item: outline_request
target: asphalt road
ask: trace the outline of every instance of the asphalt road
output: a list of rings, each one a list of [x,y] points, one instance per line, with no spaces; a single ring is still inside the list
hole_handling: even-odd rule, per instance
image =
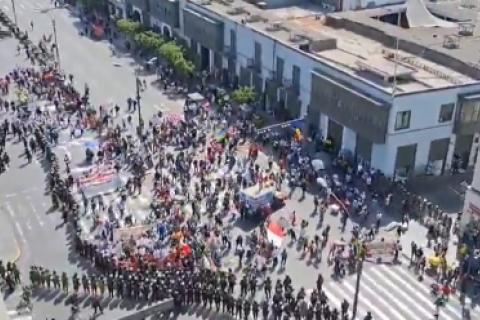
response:
[[[59,213],[50,211],[50,198],[44,194],[45,176],[40,159],[28,165],[22,155],[23,149],[21,145],[10,143],[8,149],[12,159],[12,165],[8,172],[0,176],[0,223],[10,227],[21,250],[20,266],[24,272],[31,265],[36,264],[60,271],[84,273],[90,267],[69,250],[69,234],[62,222]],[[124,110],[127,98],[135,95],[135,79],[138,69],[133,59],[128,55],[113,55],[108,41],[96,41],[80,36],[79,31],[82,27],[77,16],[64,9],[52,9],[49,0],[15,0],[20,27],[28,29],[32,20],[35,28],[29,31],[31,38],[38,40],[43,34],[52,32],[52,17],[56,23],[62,68],[75,76],[75,83],[80,90],[87,82],[91,89],[92,102],[96,105],[118,103]],[[367,264],[364,269],[359,306],[359,315],[364,315],[369,309],[374,315],[374,319],[408,320],[433,318],[433,300],[429,293],[428,281],[418,282],[413,274],[404,264],[397,266]],[[327,265],[325,257],[320,264],[311,263],[297,250],[295,245],[288,246],[288,259],[285,271],[277,270],[272,273],[273,278],[282,277],[287,273],[291,276],[296,287],[312,288],[319,272],[323,274],[326,280],[325,288],[332,304],[337,308],[345,297],[352,303],[356,276],[351,275],[339,281],[330,278],[331,270]],[[318,218],[310,216],[313,209],[312,195],[307,195],[301,202],[299,193],[295,193],[284,208],[274,214],[274,218],[284,217],[289,220],[292,211],[296,211],[298,221],[305,219],[310,221],[307,234],[311,237],[322,230],[317,224]],[[162,108],[175,113],[181,112],[183,101],[170,99],[158,90],[150,86],[142,94],[143,115],[146,120]],[[64,303],[64,298],[58,294],[44,293],[35,304],[34,318],[43,319],[48,316],[63,319],[69,315],[69,308]],[[5,73],[15,66],[27,65],[24,56],[16,56],[16,42],[12,39],[0,40],[0,75]],[[56,150],[62,158],[65,151],[71,153],[75,161],[81,161],[83,157],[81,143],[68,141]],[[338,216],[327,215],[324,224],[331,225],[330,239],[349,238],[350,223],[345,234],[340,232]],[[453,320],[461,319],[461,307],[453,297],[450,303],[442,311],[441,319]],[[131,305],[116,302],[109,304],[105,318],[114,319],[119,315],[128,313]],[[178,319],[218,318],[215,314],[202,310],[180,315]],[[0,0],[0,8],[11,13],[10,0]],[[231,257],[225,260],[226,267],[236,268],[237,258]],[[235,233],[245,233],[246,228],[235,228]],[[259,289],[256,299],[263,300],[263,292]],[[7,302],[11,308],[16,297],[10,297]],[[151,74],[146,81],[155,80]],[[88,307],[86,313],[92,313]]]
[[[24,274],[24,280],[28,280],[28,269],[30,265],[42,265],[52,270],[65,271],[70,274],[89,270],[89,266],[81,261],[69,248],[70,238],[58,212],[50,212],[50,197],[44,194],[45,175],[40,158],[28,166],[22,155],[24,146],[9,143],[8,151],[12,159],[12,164],[7,173],[0,176],[0,223],[3,228],[13,232],[15,239],[1,244],[11,246],[1,251],[11,253],[4,257],[8,259],[16,255],[18,248],[21,252],[19,264]],[[20,28],[28,28],[30,38],[36,42],[44,35],[52,33],[52,19],[55,19],[60,53],[61,68],[75,75],[74,83],[81,91],[87,82],[91,90],[91,100],[94,105],[112,105],[114,102],[126,110],[126,98],[135,96],[135,78],[137,71],[135,61],[127,55],[113,56],[108,43],[95,41],[80,36],[77,27],[80,21],[65,9],[52,9],[51,1],[45,0],[34,1],[16,0],[15,5]],[[70,313],[69,307],[64,304],[65,298],[61,294],[41,294],[35,305],[33,319],[43,319],[47,316],[58,319],[66,319]],[[148,87],[142,94],[142,116],[147,119],[160,110],[181,111],[183,101],[170,100],[158,90]],[[11,38],[0,40],[0,74],[5,74],[16,66],[28,66],[28,62],[23,55],[16,55],[17,42]],[[78,142],[67,142],[55,149],[62,160],[64,152],[69,152],[77,163],[83,159],[83,150]],[[133,306],[127,303],[109,303],[104,317],[113,319],[132,311]],[[12,15],[11,1],[1,0],[0,9]],[[6,300],[8,308],[15,308],[18,292]],[[87,301],[85,313],[92,314]],[[146,81],[154,80],[154,76],[145,76]],[[34,24],[34,30],[29,27],[31,20]]]

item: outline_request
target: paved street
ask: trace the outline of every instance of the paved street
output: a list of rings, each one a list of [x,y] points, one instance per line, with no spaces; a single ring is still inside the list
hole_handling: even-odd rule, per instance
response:
[[[31,39],[35,42],[41,39],[42,34],[53,34],[52,19],[55,19],[59,44],[61,67],[66,71],[75,75],[74,83],[79,90],[83,92],[84,84],[88,83],[91,89],[91,100],[94,105],[118,103],[122,108],[126,106],[126,98],[135,96],[135,76],[140,68],[134,62],[130,55],[120,53],[113,55],[110,45],[107,40],[97,41],[80,36],[80,30],[84,30],[79,18],[67,9],[53,8],[53,4],[48,0],[31,1],[27,0],[15,0],[19,27],[28,31]],[[183,101],[171,100],[150,86],[142,94],[142,114],[147,119],[162,108],[175,112],[180,112]],[[4,56],[2,60],[3,68],[18,63],[17,59],[12,61],[12,55],[15,51],[8,53],[2,49]],[[0,8],[11,15],[11,0],[0,0]],[[156,78],[154,74],[146,77],[148,83]],[[30,28],[30,21],[34,21],[34,30]]]
[[[21,251],[19,263],[26,281],[28,266],[40,265],[59,272],[65,271],[69,274],[89,271],[91,267],[70,250],[70,233],[62,223],[60,214],[51,210],[50,197],[45,194],[45,174],[41,159],[34,160],[32,164],[26,165],[22,144],[9,143],[7,149],[13,161],[8,172],[0,176],[0,229],[2,245],[8,243],[8,248],[1,248],[8,260],[14,258]],[[95,41],[79,35],[80,21],[67,9],[53,9],[50,0],[16,0],[16,11],[20,27],[29,30],[30,37],[37,40],[45,33],[51,33],[51,18],[56,20],[62,68],[75,75],[75,85],[82,91],[85,82],[89,84],[94,105],[118,103],[125,110],[126,99],[135,95],[135,85],[136,65],[129,55],[113,55],[108,41]],[[430,280],[419,282],[403,261],[402,265],[377,265],[366,263],[363,270],[359,303],[359,316],[363,317],[367,311],[372,311],[374,319],[391,320],[420,320],[433,319],[434,307],[429,287]],[[352,306],[356,277],[351,275],[340,281],[331,279],[331,267],[327,266],[325,249],[321,263],[314,263],[305,259],[295,245],[287,246],[288,258],[285,271],[279,270],[272,273],[272,279],[283,278],[286,273],[292,277],[295,288],[313,289],[318,274],[322,273],[326,280],[324,287],[332,305],[338,308],[345,296]],[[353,223],[349,221],[344,234],[339,227],[339,217],[327,214],[322,225],[318,225],[318,216],[311,216],[314,208],[312,195],[307,194],[303,200],[297,190],[287,202],[286,206],[274,214],[273,218],[290,220],[292,212],[296,212],[298,222],[304,219],[310,221],[306,233],[312,238],[327,225],[331,226],[330,239],[349,238]],[[64,304],[66,296],[44,292],[36,299],[33,319],[51,318],[64,319],[69,315],[69,306]],[[181,111],[183,100],[170,100],[158,90],[150,86],[142,94],[143,115],[146,120],[162,108],[177,113]],[[23,55],[16,55],[17,42],[13,39],[2,39],[0,43],[0,74],[5,74],[14,66],[28,66]],[[66,152],[72,155],[74,167],[84,160],[83,146],[84,140],[70,140],[65,132],[60,145],[54,149],[61,160]],[[445,308],[441,309],[440,319],[453,320],[462,319],[461,306],[456,298],[452,297]],[[109,306],[104,319],[115,319],[133,309],[131,304],[115,301],[105,301]],[[128,206],[138,220],[142,220],[148,207],[148,193],[130,200]],[[179,319],[218,318],[218,316],[203,311],[180,314]],[[237,234],[244,234],[251,226],[235,226],[232,237],[233,242]],[[230,256],[224,263],[224,268],[237,268],[237,258]],[[0,9],[12,13],[10,0],[0,0]],[[14,308],[17,298],[17,293],[7,299],[8,308]],[[87,231],[93,223],[86,218],[80,224]],[[480,319],[480,312],[476,308],[472,313],[472,319]],[[113,195],[105,195],[105,203],[113,202]],[[263,299],[263,290],[258,290],[256,298]],[[386,215],[382,224],[388,224],[392,220]],[[12,240],[2,229],[11,230]],[[30,20],[35,23],[32,31],[29,26]],[[86,308],[85,314],[91,314],[91,308]],[[155,76],[148,76],[147,80],[152,81]],[[83,305],[88,306],[88,298]]]
[[[358,313],[360,317],[364,317],[367,311],[371,311],[375,319],[394,319],[399,320],[422,319],[432,319],[435,311],[434,298],[431,292],[430,285],[432,282],[427,279],[422,282],[418,282],[418,276],[411,270],[407,268],[407,263],[405,260],[402,265],[378,265],[365,263],[362,274],[361,279]],[[352,306],[356,283],[356,275],[352,275],[340,281],[331,281],[325,285],[325,290],[330,300],[335,301],[339,306],[344,297],[353,297],[349,301]],[[462,319],[462,306],[456,298],[451,298],[445,307],[440,309],[440,319],[451,320],[458,319]],[[471,313],[472,319],[480,316],[478,309]]]
[[[8,172],[0,177],[0,224],[13,232],[15,239],[8,238],[1,244],[9,244],[8,248],[2,249],[7,259],[14,259],[21,250],[20,265],[26,281],[27,277],[26,269],[31,265],[39,265],[59,271],[65,271],[71,274],[88,270],[89,266],[81,262],[68,247],[70,239],[58,212],[50,212],[50,197],[44,194],[45,174],[41,164],[41,159],[34,161],[31,165],[25,166],[26,160],[21,155],[24,148],[20,145],[10,145],[8,151],[12,156],[12,165]],[[133,97],[135,93],[135,66],[132,59],[127,56],[112,57],[107,41],[98,42],[80,36],[77,28],[78,20],[65,9],[52,9],[52,3],[47,0],[32,1],[22,0],[15,3],[20,28],[26,28],[30,21],[34,21],[34,30],[29,32],[31,39],[36,43],[44,33],[52,33],[52,17],[56,21],[62,68],[75,75],[75,83],[81,91],[86,81],[92,89],[91,99],[94,104],[110,104],[117,103],[124,109],[128,96]],[[42,319],[48,316],[63,319],[70,313],[69,307],[63,304],[65,297],[49,295],[43,295],[35,304],[33,319]],[[180,111],[183,102],[170,100],[157,90],[149,88],[142,93],[143,116],[149,118],[164,106],[175,112]],[[5,74],[15,66],[29,66],[23,55],[16,55],[17,40],[10,38],[0,40],[0,74]],[[62,160],[65,152],[72,154],[73,158],[81,161],[84,157],[81,141],[63,143],[56,151]],[[106,309],[109,318],[114,319],[128,312],[133,306],[123,303],[121,308]],[[1,0],[0,8],[11,15],[11,1]],[[7,305],[13,309],[18,300],[15,295],[7,299]],[[2,233],[2,237],[7,237],[9,233]],[[85,312],[91,314],[91,309],[87,308]]]

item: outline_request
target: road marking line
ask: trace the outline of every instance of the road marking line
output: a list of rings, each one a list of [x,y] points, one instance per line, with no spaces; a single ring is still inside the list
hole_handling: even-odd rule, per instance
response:
[[[9,193],[11,194],[7,194],[3,197],[7,198],[11,198],[14,197],[18,195],[18,193]]]
[[[26,239],[21,228],[20,224],[16,221],[15,224],[17,231],[20,237],[22,242],[25,244],[27,243]]]
[[[449,304],[446,304],[445,307],[447,309],[452,313],[461,318],[463,316],[462,315],[461,311]],[[419,284],[416,280],[413,283],[415,287],[429,295],[430,294],[430,290],[425,286]],[[400,267],[397,267],[396,270],[400,271],[405,277],[409,277],[412,278],[412,274]],[[395,279],[403,284],[407,288],[409,283],[406,282],[395,274],[393,275],[392,275]],[[429,301],[424,296],[420,296],[422,297],[424,302],[425,302]]]
[[[428,308],[428,306],[433,307],[433,301],[429,301],[428,304],[420,304],[415,301],[410,295],[405,293],[404,290],[408,288],[408,286],[396,291],[396,294],[401,296],[412,305],[417,307],[418,311],[422,312],[425,316],[424,318],[427,319],[432,316],[432,308]],[[389,288],[389,290],[394,290],[399,287],[392,282],[391,280],[386,277],[380,272],[373,267],[370,271],[378,277],[382,279]],[[425,299],[425,298],[422,294],[418,295],[415,291],[411,291],[412,295],[416,298]],[[393,271],[389,270],[392,277],[396,276]],[[426,308],[430,309],[429,313]],[[387,268],[383,268],[388,270],[388,267],[384,266]]]
[[[368,281],[366,282],[371,282],[376,288],[376,290],[380,291],[383,295],[387,296],[392,302],[394,304],[404,312],[410,315],[411,319],[416,319],[416,315],[412,313],[396,298],[389,292],[380,284],[367,273],[363,271],[362,276],[363,277]],[[392,306],[391,310],[396,312],[396,307]],[[397,313],[397,317],[399,317],[405,319],[402,315],[398,314]]]
[[[24,10],[25,9],[25,5],[22,3],[20,3],[19,6],[20,9]]]
[[[332,301],[334,305],[340,306],[342,302],[336,297],[336,295],[329,291],[331,290],[327,289],[330,287],[328,286],[323,286],[322,290],[324,291],[330,301]],[[333,290],[337,290],[340,288],[336,287],[334,288],[330,288]]]
[[[32,227],[29,215],[28,214],[27,212],[27,218],[25,220],[25,224],[28,230],[32,230]],[[6,204],[8,210],[11,211],[12,214],[14,214],[14,210],[11,207],[9,203]],[[23,210],[19,210],[20,212]]]
[[[337,298],[333,293],[329,292],[328,292],[326,288],[330,288],[330,290],[335,291],[339,291],[341,295],[341,297],[345,298],[350,297],[350,294],[345,290],[342,287],[338,286],[333,287],[331,286],[325,285],[321,288],[325,293],[330,301],[333,301],[334,305],[339,309],[341,309],[342,300],[338,300],[343,298]],[[366,311],[364,311],[359,305],[357,308],[357,316],[361,316],[359,314],[366,315]]]
[[[392,270],[388,267],[385,265],[381,265],[380,268],[381,268],[383,272],[387,273],[393,278],[404,286],[404,288],[409,288],[413,286],[414,286],[417,292],[418,291],[423,291],[425,294],[430,295],[430,291],[424,286],[419,284],[415,278],[412,275],[400,268],[396,268],[395,267],[396,271],[400,271],[404,276],[410,278],[412,278],[416,281],[408,282],[404,280]],[[432,304],[432,301],[424,296],[425,295],[418,295],[419,298],[426,304]],[[412,292],[415,292],[415,290],[412,290]]]
[[[28,201],[30,207],[37,221],[40,225],[42,227],[44,226],[44,222],[43,221],[39,215],[39,213],[36,208],[33,204],[31,200],[32,200],[30,196],[27,196],[26,198]]]
[[[6,208],[8,213],[9,214],[11,218],[15,219],[15,213],[9,203],[7,202],[5,205]]]
[[[375,297],[376,301],[380,302],[388,308],[386,309],[390,309],[390,306],[379,296],[371,289],[367,286],[362,286],[362,289],[368,291],[371,296]],[[372,303],[370,303],[369,306],[371,310],[374,313],[380,317],[380,319],[388,319],[392,318],[388,316],[376,306]],[[350,292],[349,296],[353,296],[355,293],[355,289],[346,281],[343,283],[346,289]],[[358,300],[361,301],[365,301],[365,299],[361,299],[363,300]]]

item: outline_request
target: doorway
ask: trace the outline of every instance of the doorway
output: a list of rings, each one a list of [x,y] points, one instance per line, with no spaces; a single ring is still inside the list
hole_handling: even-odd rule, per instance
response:
[[[201,69],[204,70],[209,70],[210,68],[210,53],[209,49],[203,46],[201,46],[201,52],[200,50],[201,60]]]

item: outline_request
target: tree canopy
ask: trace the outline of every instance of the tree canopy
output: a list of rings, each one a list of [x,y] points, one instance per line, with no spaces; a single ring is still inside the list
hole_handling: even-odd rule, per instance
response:
[[[123,34],[130,37],[134,37],[137,33],[141,31],[141,24],[138,22],[133,21],[128,19],[121,19],[116,22],[117,29]]]
[[[146,32],[141,32],[134,35],[134,40],[137,44],[143,48],[148,51],[155,52],[163,45],[165,41],[164,41],[162,37],[155,33],[151,31],[144,31]]]
[[[255,91],[254,91],[253,87],[248,87],[244,86],[246,87],[241,87],[232,92],[232,100],[237,103],[240,104],[247,104],[255,101],[256,95]]]
[[[187,76],[191,75],[195,68],[193,62],[186,58],[184,48],[174,41],[167,41],[160,35],[151,30],[143,31],[140,23],[126,19],[119,19],[116,23],[119,32],[133,39],[138,46],[159,56],[164,58],[172,67],[182,75]]]

